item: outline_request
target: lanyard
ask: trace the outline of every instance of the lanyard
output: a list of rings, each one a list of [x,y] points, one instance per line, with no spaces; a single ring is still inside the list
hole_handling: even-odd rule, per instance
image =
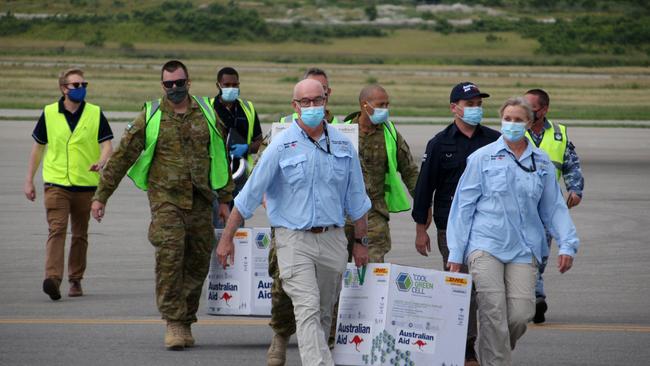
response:
[[[526,172],[531,173],[536,171],[536,165],[534,155],[534,153],[531,153],[532,166],[529,168],[524,166],[520,163],[512,152],[506,150],[506,151],[512,158],[520,168]]]
[[[311,136],[305,132],[305,133],[310,141],[318,148],[322,151],[328,154],[331,154],[330,144],[330,140],[328,132],[326,122],[322,122],[323,126],[324,132],[326,139],[327,150],[324,149],[318,142],[311,138]]]
[[[357,273],[359,281],[359,284],[363,286],[365,279],[366,272],[367,266],[363,264],[361,272],[358,267],[357,269]]]

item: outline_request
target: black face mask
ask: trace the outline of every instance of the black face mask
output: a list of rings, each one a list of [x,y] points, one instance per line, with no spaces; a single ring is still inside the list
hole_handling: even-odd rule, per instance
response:
[[[176,87],[169,89],[165,90],[168,98],[172,103],[177,104],[181,103],[182,102],[187,98],[188,92],[187,86],[184,86],[180,87]]]

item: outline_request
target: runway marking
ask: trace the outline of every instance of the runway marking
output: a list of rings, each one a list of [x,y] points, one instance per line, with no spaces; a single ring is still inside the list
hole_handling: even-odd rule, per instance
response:
[[[42,324],[65,325],[135,325],[166,324],[162,319],[75,319],[56,319],[40,318],[22,319],[0,318],[0,324],[13,324],[36,325]],[[243,325],[249,326],[264,325],[268,325],[269,318],[222,318],[220,319],[202,319],[197,322],[198,325],[230,325],[234,326]]]
[[[549,323],[540,325],[532,324],[528,327],[532,330],[552,330],[575,331],[611,332],[629,332],[650,333],[650,326],[630,324],[582,324],[560,323]]]
[[[0,318],[0,324],[31,325],[164,325],[164,320],[152,318],[128,319],[94,319],[64,318]],[[562,323],[547,323],[540,325],[530,324],[529,328],[534,331],[543,331],[547,330],[558,331],[604,332],[623,332],[650,333],[650,325],[622,324],[584,324]],[[203,319],[198,321],[197,325],[253,326],[266,326],[270,318],[255,318],[223,317],[225,318]]]

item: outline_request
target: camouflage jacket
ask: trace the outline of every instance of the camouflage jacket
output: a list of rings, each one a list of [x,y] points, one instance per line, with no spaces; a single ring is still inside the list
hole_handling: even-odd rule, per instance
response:
[[[193,192],[196,191],[211,203],[215,197],[209,183],[210,160],[208,148],[210,139],[207,123],[199,106],[191,97],[187,112],[183,114],[174,113],[172,104],[164,96],[160,106],[162,113],[159,134],[152,163],[149,172],[148,188],[147,192],[151,207],[164,203],[170,203],[182,209],[191,209],[193,204]],[[105,203],[117,187],[121,180],[140,155],[145,146],[145,119],[144,111],[128,125],[116,150],[103,170],[98,188],[93,199]],[[217,192],[221,203],[232,202],[233,183],[228,170],[229,179],[226,186]],[[216,124],[223,134],[224,126],[219,120]]]
[[[385,175],[388,170],[388,161],[384,136],[382,127],[378,127],[373,131],[365,133],[359,130],[359,155],[367,193],[372,203],[372,209],[388,219],[389,213],[384,196],[384,191]],[[413,198],[418,176],[418,168],[413,159],[409,146],[401,134],[397,130],[397,169],[411,196]],[[352,119],[352,123],[358,123],[359,111],[346,117],[346,120]]]
[[[562,176],[566,186],[567,191],[575,193],[582,197],[584,186],[584,178],[581,171],[580,161],[573,144],[569,139],[566,149],[565,148],[562,169]],[[542,139],[546,130],[552,127],[549,121],[545,119],[543,128],[538,136],[531,128],[530,134],[536,146],[539,147],[542,141]]]

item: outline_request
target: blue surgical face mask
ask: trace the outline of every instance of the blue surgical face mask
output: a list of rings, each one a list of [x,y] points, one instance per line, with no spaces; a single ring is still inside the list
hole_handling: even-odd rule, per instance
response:
[[[68,96],[71,101],[79,103],[83,101],[85,99],[86,93],[86,88],[82,87],[81,87],[73,89],[69,89]]]
[[[389,111],[388,108],[377,108],[373,107],[374,111],[372,115],[368,114],[370,119],[373,124],[378,125],[384,123],[388,120],[389,115]]]
[[[222,88],[221,90],[222,92],[221,97],[224,102],[232,102],[236,100],[239,96],[239,88]]]
[[[312,128],[318,126],[318,124],[322,122],[324,118],[325,114],[325,110],[324,106],[313,106],[311,107],[301,107],[301,113],[300,117],[304,124]]]
[[[513,122],[502,120],[501,125],[501,131],[505,139],[511,142],[515,142],[520,141],[524,137],[526,130],[526,122]]]
[[[460,118],[466,123],[473,126],[477,125],[481,122],[483,114],[483,112],[482,107],[478,106],[480,107],[464,107],[463,110],[463,117]]]

